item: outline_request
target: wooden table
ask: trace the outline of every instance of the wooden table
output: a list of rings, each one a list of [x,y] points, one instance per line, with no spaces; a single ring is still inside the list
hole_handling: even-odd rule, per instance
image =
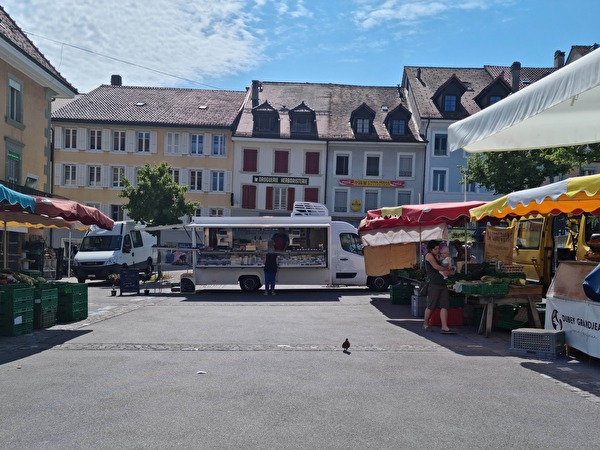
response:
[[[533,320],[535,328],[542,328],[536,304],[542,302],[542,285],[527,285],[525,286],[509,286],[509,294],[503,295],[473,294],[464,294],[469,298],[473,299],[478,305],[483,305],[483,311],[480,322],[478,331],[480,335],[485,332],[485,336],[489,338],[492,328],[493,308],[498,305],[517,304],[528,305],[530,320]]]

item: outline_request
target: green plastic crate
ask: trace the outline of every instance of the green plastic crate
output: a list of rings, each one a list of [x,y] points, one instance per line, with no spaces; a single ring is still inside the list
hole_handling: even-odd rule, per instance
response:
[[[5,336],[15,336],[33,332],[33,310],[29,311],[15,313],[11,315],[0,316],[0,335]]]
[[[57,320],[57,311],[56,307],[42,307],[37,305],[34,308],[33,324],[35,329],[49,328],[55,325]]]
[[[58,289],[55,287],[41,286],[34,289],[34,304],[43,307],[52,307],[57,308],[58,304]]]
[[[70,307],[59,304],[57,311],[57,321],[62,322],[66,322],[82,320],[88,318],[88,310],[87,303],[84,305],[74,305]]]

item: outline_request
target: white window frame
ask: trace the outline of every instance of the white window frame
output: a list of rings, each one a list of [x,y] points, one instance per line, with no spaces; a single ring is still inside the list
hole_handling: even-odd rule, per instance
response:
[[[367,213],[368,210],[375,209],[379,208],[381,201],[381,189],[373,188],[365,188],[363,191],[363,207],[362,209],[363,213]],[[374,205],[368,205],[367,198],[368,194],[376,194],[376,200]]]
[[[120,221],[124,220],[124,211],[121,204],[110,204],[109,208],[110,210],[110,214],[111,218],[115,221]]]
[[[147,131],[137,131],[137,153],[150,153],[151,132]]]
[[[177,168],[170,168],[170,172],[172,181],[177,184],[179,185],[180,181],[180,170]]]
[[[123,166],[112,166],[111,169],[111,187],[116,188],[121,188],[123,187],[122,178],[125,177],[125,167]]]
[[[89,149],[92,150],[97,151],[101,151],[102,149],[102,130],[100,129],[90,129],[89,132]]]
[[[214,156],[218,157],[222,157],[226,156],[225,147],[225,139],[224,135],[220,134],[215,134],[214,136],[213,134],[212,144],[212,148],[211,155]]]
[[[210,208],[209,211],[209,216],[212,217],[223,217],[224,215],[224,209],[222,208]]]
[[[382,172],[382,153],[378,152],[365,152],[364,161],[364,177],[368,179],[380,179]],[[368,175],[367,173],[368,167],[367,163],[369,159],[377,156],[378,160],[378,175]]]
[[[225,178],[226,176],[225,171],[215,170],[210,172],[211,192],[225,192]]]
[[[397,189],[396,192],[396,205],[402,206],[403,205],[408,205],[413,204],[412,200],[412,196],[413,194],[412,190],[402,189]],[[408,200],[404,203],[400,200],[400,195],[406,195],[408,196]]]
[[[449,157],[448,148],[448,133],[434,133],[433,145],[432,152],[434,157]],[[438,141],[446,144],[442,147],[438,148]]]
[[[397,172],[396,174],[398,178],[403,179],[414,179],[415,167],[415,155],[411,153],[398,153],[397,158]],[[401,161],[405,159],[410,159],[410,174],[406,175],[406,174],[401,173]]]
[[[449,172],[447,168],[432,168],[431,185],[431,192],[448,192],[448,176]],[[438,178],[442,173],[444,177],[444,185],[440,190],[440,181]]]
[[[77,164],[63,164],[63,186],[77,186]]]
[[[203,171],[203,170],[190,169],[189,172],[189,188],[191,192],[198,192],[202,191]],[[193,181],[195,181],[194,185]]]
[[[112,136],[112,143],[111,147],[112,151],[117,152],[126,152],[126,131],[114,130]]]
[[[64,131],[64,138],[63,142],[64,144],[63,148],[66,149],[76,150],[77,148],[77,128],[66,128],[62,131]]]
[[[190,149],[189,154],[195,156],[203,156],[204,154],[203,148],[204,142],[204,134],[198,133],[192,133],[190,136]]]
[[[7,119],[12,122],[19,124],[23,124],[23,83],[20,81],[9,75],[8,82],[7,109]]]
[[[345,177],[350,176],[351,173],[352,155],[350,152],[343,152],[339,151],[341,152],[334,152],[334,166],[335,164],[334,175],[336,176]],[[347,159],[347,173],[343,174],[338,174],[338,157],[346,157]]]
[[[87,168],[87,178],[88,176],[87,185],[90,187],[102,187],[102,165],[89,165]]]
[[[370,119],[366,118],[357,118],[356,121],[356,133],[361,135],[365,135],[370,133],[371,121]]]
[[[349,211],[349,207],[350,189],[348,188],[342,188],[336,187],[333,192],[334,212],[337,213],[346,213]],[[346,200],[345,205],[340,205],[336,203],[337,199],[337,193],[345,194]]]
[[[288,210],[288,186],[273,186],[273,200],[272,204],[273,206],[273,210],[284,211]]]

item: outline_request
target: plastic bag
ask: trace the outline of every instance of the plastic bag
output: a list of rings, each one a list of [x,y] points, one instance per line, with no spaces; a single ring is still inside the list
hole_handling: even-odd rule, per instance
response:
[[[591,271],[585,278],[583,282],[583,289],[587,297],[591,300],[595,301],[600,302],[600,265],[599,265]]]

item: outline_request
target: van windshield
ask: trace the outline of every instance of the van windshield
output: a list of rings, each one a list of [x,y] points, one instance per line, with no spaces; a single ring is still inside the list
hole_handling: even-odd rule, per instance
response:
[[[105,235],[101,236],[88,236],[84,237],[80,246],[79,251],[82,252],[101,251],[105,251],[120,250],[122,242],[122,236],[118,235]]]

